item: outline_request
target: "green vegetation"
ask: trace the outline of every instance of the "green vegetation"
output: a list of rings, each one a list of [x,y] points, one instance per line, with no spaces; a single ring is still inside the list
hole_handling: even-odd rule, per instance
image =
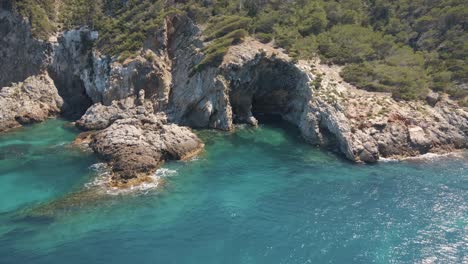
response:
[[[166,15],[172,12],[183,12],[200,24],[204,25],[207,44],[203,51],[207,56],[194,70],[219,65],[229,46],[244,39],[247,33],[265,43],[271,42],[287,50],[290,56],[296,59],[308,59],[319,55],[324,62],[344,65],[343,76],[345,80],[367,90],[391,92],[395,98],[407,100],[423,98],[429,89],[447,93],[467,104],[468,90],[461,87],[468,82],[468,7],[465,0],[349,0],[345,1],[333,0],[191,0],[179,1],[168,8],[162,0],[62,0],[60,15],[56,18],[52,0],[17,0],[16,6],[19,13],[29,18],[37,37],[45,37],[59,26],[66,29],[86,24],[100,31],[99,48],[110,55],[119,55],[121,59],[130,56],[140,49],[149,32],[157,30]]]
[[[205,57],[199,64],[195,66],[193,73],[201,70],[209,66],[217,67],[222,63],[223,59],[229,48],[232,45],[241,43],[249,33],[245,30],[251,22],[250,18],[234,16],[220,16],[209,20],[206,28],[204,32],[206,36],[206,41],[210,41],[202,51],[205,55]]]
[[[33,30],[33,35],[39,39],[45,40],[56,30],[56,26],[54,22],[53,22],[56,18],[56,13],[55,9],[54,0],[14,0],[13,3],[13,7],[18,13],[24,17],[28,18]]]
[[[35,36],[41,39],[45,39],[58,28],[62,30],[72,29],[83,26],[88,26],[95,30],[99,31],[99,38],[96,45],[104,53],[114,56],[119,56],[119,60],[122,61],[129,57],[133,56],[143,47],[143,43],[150,33],[159,29],[165,16],[176,11],[173,9],[164,7],[164,0],[129,0],[125,2],[120,0],[63,0],[55,2],[52,0],[28,0],[24,1],[16,0],[14,4],[15,9],[22,15],[29,18]],[[58,13],[58,16],[43,17],[43,13],[52,14]]]
[[[301,0],[291,1],[269,0],[214,0],[210,5],[203,1],[191,1],[178,7],[184,9],[193,19],[202,24],[219,18],[227,24],[237,22],[242,24],[241,19],[221,19],[228,15],[252,19],[247,27],[242,27],[262,42],[267,43],[273,40],[276,45],[286,49],[291,57],[298,59],[308,59],[319,55],[324,62],[345,65],[342,74],[345,80],[367,90],[390,92],[397,99],[411,100],[424,98],[429,89],[445,92],[467,104],[468,90],[459,87],[468,82],[468,65],[467,61],[468,47],[468,8],[463,0],[412,0],[387,1],[383,0]],[[208,49],[211,58],[219,58],[225,49]],[[208,26],[206,33],[210,38],[216,37]],[[221,26],[224,34],[230,30],[238,29]]]

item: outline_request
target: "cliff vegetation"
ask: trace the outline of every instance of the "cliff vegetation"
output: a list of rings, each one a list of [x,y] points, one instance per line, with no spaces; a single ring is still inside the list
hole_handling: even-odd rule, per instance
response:
[[[250,35],[265,43],[270,42],[287,50],[290,56],[297,59],[306,59],[319,56],[326,62],[344,65],[342,75],[345,80],[365,90],[390,92],[396,99],[411,100],[423,98],[429,90],[449,93],[463,104],[468,106],[468,66],[467,62],[468,46],[468,8],[464,0],[351,0],[347,1],[329,0],[188,0],[182,1],[139,0],[14,0],[12,6],[18,13],[28,18],[36,37],[44,39],[57,31],[86,25],[99,31],[100,36],[96,46],[107,54],[119,56],[121,60],[134,55],[141,47],[148,33],[158,29],[167,15],[179,12],[184,13],[203,26],[207,44],[203,51],[207,55],[195,70],[218,65],[230,45],[238,42]]]

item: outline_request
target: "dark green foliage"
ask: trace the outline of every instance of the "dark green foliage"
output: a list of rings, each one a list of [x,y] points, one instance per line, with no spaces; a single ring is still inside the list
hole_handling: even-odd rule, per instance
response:
[[[140,1],[134,0],[129,2],[122,8],[117,5],[116,9],[110,10],[111,14],[107,16],[102,16],[96,23],[96,28],[100,33],[100,37],[97,44],[100,49],[107,54],[114,55],[119,55],[122,62],[126,57],[130,57],[142,48],[144,41],[162,25],[164,17],[168,11],[164,9],[163,1]]]
[[[249,33],[244,29],[238,29],[231,32],[221,37],[214,40],[201,51],[205,54],[205,57],[199,64],[195,66],[192,73],[200,71],[209,66],[217,67],[222,63],[224,56],[227,52],[230,46],[234,44],[238,44],[242,42]]]
[[[344,64],[343,77],[359,87],[370,90],[391,92],[395,98],[408,99],[422,98],[428,89],[449,93],[463,102],[467,102],[468,90],[459,88],[468,82],[468,7],[465,0],[348,0],[344,1],[338,0],[192,0],[178,1],[170,6],[165,6],[166,1],[160,0],[15,0],[13,6],[22,15],[29,18],[36,37],[45,38],[55,31],[57,27],[71,28],[83,25],[90,26],[101,32],[97,47],[109,55],[120,55],[121,60],[133,55],[140,49],[148,35],[159,27],[167,13],[182,11],[198,23],[205,25],[204,34],[208,43],[203,51],[206,57],[195,69],[219,65],[229,46],[250,34],[265,43],[272,42],[286,50],[293,59],[310,58],[318,55],[326,62]],[[62,8],[57,13],[57,1]]]
[[[17,11],[20,15],[27,18],[30,22],[33,34],[36,38],[46,40],[56,29],[56,25],[53,21],[56,19],[55,14],[55,4],[53,0],[13,0],[13,9]]]
[[[409,48],[400,48],[392,51],[385,59],[357,64],[350,64],[345,67],[342,73],[343,78],[347,81],[360,87],[370,91],[391,92],[393,96],[398,99],[410,100],[417,99],[423,99],[427,94],[429,83],[429,79],[424,69],[424,57],[419,53],[415,53]]]
[[[272,41],[273,39],[273,35],[268,33],[258,32],[260,33],[255,34],[255,36],[260,42],[264,43],[268,43]]]
[[[204,31],[204,33],[206,36],[206,40],[209,41],[223,36],[236,30],[240,29],[244,29],[248,28],[249,24],[251,23],[251,19],[246,17],[232,16],[225,16],[221,17],[216,17],[212,20]]]
[[[208,22],[204,30],[205,40],[209,42],[206,47],[204,47],[202,51],[205,56],[201,62],[194,66],[192,73],[193,74],[209,66],[217,67],[222,63],[223,59],[229,48],[232,45],[241,43],[249,34],[248,30],[252,20],[248,17],[224,15],[211,17]]]

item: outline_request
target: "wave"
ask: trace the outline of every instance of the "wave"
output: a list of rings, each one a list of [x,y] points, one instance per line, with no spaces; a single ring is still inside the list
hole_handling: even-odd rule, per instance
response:
[[[97,175],[92,181],[85,184],[85,188],[90,189],[97,188],[110,195],[117,195],[134,193],[141,194],[148,194],[153,191],[159,188],[162,183],[164,178],[169,177],[175,175],[178,171],[165,168],[161,168],[144,180],[135,185],[131,185],[127,188],[116,187],[111,185],[111,175],[109,166],[105,163],[97,163],[90,166],[90,169],[96,172]]]
[[[462,157],[467,156],[468,152],[460,151],[455,151],[457,152],[441,153],[428,153],[417,156],[412,157],[394,158],[381,158],[380,157],[379,162],[391,162],[410,161],[436,161],[445,158],[449,157],[452,158],[464,158]]]

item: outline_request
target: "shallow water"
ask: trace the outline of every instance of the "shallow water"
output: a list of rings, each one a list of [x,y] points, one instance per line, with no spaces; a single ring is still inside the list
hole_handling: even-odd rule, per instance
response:
[[[358,165],[352,164],[331,153],[311,147],[303,142],[295,130],[283,125],[265,125],[258,129],[242,129],[235,133],[201,131],[200,135],[206,143],[206,152],[193,161],[167,163],[158,174],[166,175],[165,184],[156,191],[146,191],[128,195],[112,195],[100,201],[79,207],[70,204],[68,210],[58,210],[42,215],[36,208],[80,190],[95,176],[90,166],[98,162],[93,155],[71,149],[65,144],[73,139],[77,131],[63,127],[64,121],[53,120],[17,131],[0,137],[0,263],[468,263],[468,158],[443,158],[421,161],[379,163],[375,165]]]

